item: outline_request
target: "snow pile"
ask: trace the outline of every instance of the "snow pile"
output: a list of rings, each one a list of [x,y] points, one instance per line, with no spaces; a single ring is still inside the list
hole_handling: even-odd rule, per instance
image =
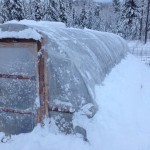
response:
[[[150,41],[148,41],[145,45],[143,42],[139,41],[134,40],[136,41],[128,41],[128,45],[131,50],[134,48],[143,49],[150,49]]]
[[[41,21],[29,20],[23,19],[25,20],[19,20],[21,21],[14,20],[8,21],[4,24],[11,24],[9,23],[14,24],[20,24],[24,25],[24,24],[29,26],[33,25],[34,26],[41,26],[46,27],[44,26],[51,27],[60,27],[58,28],[62,27],[65,28],[66,26],[64,23],[60,22],[45,21]]]
[[[79,114],[75,114],[74,119],[74,124],[79,124],[84,127],[87,131],[87,137],[89,142],[83,141],[80,135],[68,135],[58,134],[55,126],[53,126],[53,122],[50,124],[46,123],[46,125],[44,128],[36,127],[32,133],[27,134],[23,134],[16,136],[12,136],[11,140],[4,144],[0,142],[0,149],[7,150],[29,150],[33,149],[40,150],[58,150],[62,149],[71,150],[150,150],[150,118],[149,120],[150,112],[150,100],[149,102],[150,93],[149,88],[150,90],[150,69],[133,56],[129,54],[122,62],[113,69],[111,73],[107,76],[102,85],[95,88],[96,94],[96,100],[99,106],[99,110],[93,119],[88,119],[84,116],[80,116]],[[1,133],[0,138],[1,138],[5,135]]]
[[[16,32],[14,31],[8,32],[10,31],[2,31],[0,28],[0,39],[5,38],[16,38],[21,39],[19,38],[30,39],[41,40],[42,36],[34,29],[28,28],[29,29],[25,29],[21,31]]]
[[[129,40],[128,45],[130,49],[130,52],[134,55],[138,57],[136,58],[138,58],[143,62],[149,66],[150,66],[150,42],[147,42],[145,45],[143,42],[139,41],[130,41]]]

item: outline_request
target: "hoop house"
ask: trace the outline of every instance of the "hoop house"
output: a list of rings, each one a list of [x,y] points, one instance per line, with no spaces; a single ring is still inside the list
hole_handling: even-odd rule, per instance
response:
[[[95,85],[100,85],[107,74],[125,56],[128,49],[124,40],[120,37],[114,34],[95,31],[84,29],[86,30],[67,28],[61,23],[40,22],[28,21],[21,21],[19,22],[14,21],[1,25],[0,26],[0,131],[10,134],[16,134],[30,132],[37,123],[41,123],[45,117],[53,118],[60,130],[70,134],[75,128],[72,122],[72,117],[75,112],[83,111],[81,113],[89,118],[93,117],[97,110],[98,109],[95,100],[95,90],[94,92]]]

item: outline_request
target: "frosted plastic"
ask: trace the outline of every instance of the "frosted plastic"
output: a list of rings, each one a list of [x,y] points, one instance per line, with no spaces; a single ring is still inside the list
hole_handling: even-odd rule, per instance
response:
[[[95,31],[84,29],[86,30],[75,29],[71,28],[67,28],[61,25],[56,26],[48,22],[20,21],[22,22],[16,22],[13,24],[7,24],[7,27],[1,26],[1,32],[4,31],[3,37],[7,37],[6,30],[8,28],[8,32],[17,32],[15,27],[16,23],[21,25],[17,25],[18,31],[25,34],[19,34],[19,38],[27,38],[28,33],[24,32],[29,28],[31,28],[39,34],[41,34],[43,38],[41,39],[42,43],[42,47],[48,54],[48,58],[45,63],[46,63],[48,71],[48,85],[49,91],[48,95],[49,101],[49,105],[63,106],[75,109],[75,111],[83,111],[84,115],[90,118],[96,113],[97,107],[95,100],[95,86],[101,84],[105,77],[111,70],[114,66],[120,62],[122,58],[126,56],[128,49],[126,42],[120,37],[114,34]],[[67,115],[59,113],[54,113],[50,112],[50,117],[54,117],[59,127],[60,124],[60,130],[63,131],[68,130],[67,126],[66,128],[60,123],[65,121],[64,118],[68,121]],[[73,127],[70,116],[68,126],[72,127]],[[32,75],[32,71],[30,72],[22,72],[26,74]],[[29,101],[26,105],[31,105]],[[21,66],[24,68],[24,62]],[[69,130],[67,133],[72,132]],[[18,34],[16,33],[16,39]]]
[[[34,114],[35,108],[35,102],[37,95],[37,82],[35,76],[36,76],[37,64],[37,55],[34,54],[34,45],[30,48],[18,47],[16,47],[20,45],[13,46],[11,49],[9,44],[8,48],[2,44],[1,46],[0,44],[0,74],[13,75],[18,75],[22,76],[33,77],[33,80],[25,79],[1,78],[0,79],[0,108],[3,108],[22,112],[24,111],[29,112],[33,112]],[[36,117],[32,115],[26,114],[22,114],[10,112],[5,112],[0,110],[0,131],[2,131],[8,134],[16,134],[29,132],[34,128],[35,124]]]
[[[54,32],[48,32],[49,40],[45,47],[48,52],[49,57],[49,61],[47,62],[49,70],[49,87],[50,103],[59,104],[63,104],[74,107],[77,111],[81,109],[85,104],[92,103],[96,107],[95,100],[94,102],[95,96],[94,92],[96,83],[98,85],[102,83],[103,80],[113,67],[115,65],[120,62],[122,58],[126,55],[127,49],[128,49],[123,39],[116,35],[108,33],[103,33],[94,31],[86,30],[85,31],[74,29],[59,29]]]
[[[32,51],[27,48],[17,48],[19,47],[12,48],[0,47],[0,73],[3,74],[20,75],[32,76],[35,75],[36,69],[36,61],[35,57],[32,53]]]
[[[6,112],[8,113],[2,112],[0,114],[0,131],[2,131],[9,135],[9,134],[13,134],[26,133],[32,131],[35,125],[36,119],[35,121],[35,116],[33,115],[34,116],[30,115],[26,115],[13,113]]]

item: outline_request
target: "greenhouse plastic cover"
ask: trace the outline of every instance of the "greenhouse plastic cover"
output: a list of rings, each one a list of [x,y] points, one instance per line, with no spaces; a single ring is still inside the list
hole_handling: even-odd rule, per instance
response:
[[[59,23],[49,22],[43,21],[39,22],[23,20],[19,22],[15,21],[8,22],[5,24],[0,26],[0,38],[13,38],[42,40],[42,38],[45,39],[43,43],[43,47],[48,53],[47,65],[48,69],[49,85],[49,103],[55,105],[63,105],[68,106],[73,108],[77,111],[81,111],[86,114],[92,117],[96,111],[97,107],[95,100],[95,85],[100,85],[106,76],[116,64],[120,62],[122,58],[126,56],[128,49],[126,42],[120,37],[114,34],[101,32],[85,29],[84,30],[72,28],[66,28],[63,23]]]

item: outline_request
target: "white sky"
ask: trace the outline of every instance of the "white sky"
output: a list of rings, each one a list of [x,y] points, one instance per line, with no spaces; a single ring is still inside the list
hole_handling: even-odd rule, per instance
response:
[[[94,1],[101,2],[112,2],[112,0],[96,0]],[[123,0],[120,0],[121,3]]]
[[[111,2],[113,0],[96,0],[94,1],[103,2]]]

